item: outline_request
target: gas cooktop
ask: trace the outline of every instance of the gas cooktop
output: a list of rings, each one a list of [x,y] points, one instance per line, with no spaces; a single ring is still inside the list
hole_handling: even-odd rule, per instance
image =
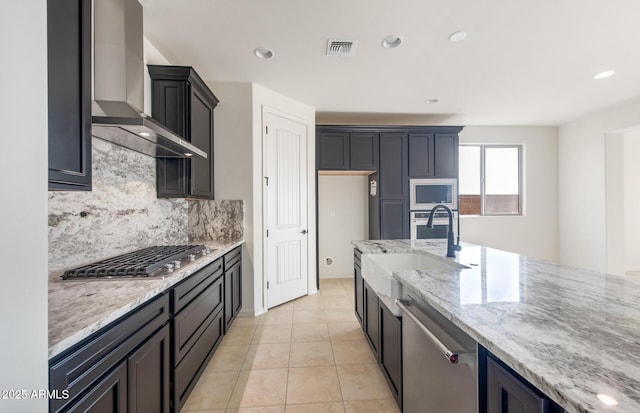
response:
[[[210,249],[203,245],[171,245],[169,246],[153,246],[86,265],[66,271],[62,276],[63,279],[113,279],[151,277],[166,275],[181,267],[184,263],[189,263],[210,253]]]

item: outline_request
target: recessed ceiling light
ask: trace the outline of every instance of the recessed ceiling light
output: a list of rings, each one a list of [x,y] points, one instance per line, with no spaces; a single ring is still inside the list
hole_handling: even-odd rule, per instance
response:
[[[434,104],[439,102],[439,99],[435,98],[429,98],[424,101],[425,104]]]
[[[609,71],[604,71],[596,74],[596,75],[593,76],[594,79],[603,79],[611,76],[616,73],[615,72],[614,70],[607,70]]]
[[[451,34],[450,34],[448,39],[452,42],[459,42],[463,40],[467,37],[467,32],[463,31],[458,31]]]
[[[194,155],[191,153],[187,152],[183,154],[187,157],[191,157]]]
[[[264,59],[266,60],[271,59],[274,57],[274,53],[271,49],[267,48],[260,47],[255,49],[254,50],[254,54],[259,58]]]
[[[145,132],[140,132],[139,135],[145,137],[149,137],[150,135],[149,133]]]
[[[403,37],[396,35],[392,35],[385,38],[382,43],[382,47],[389,49],[398,47],[399,46],[404,42]]]

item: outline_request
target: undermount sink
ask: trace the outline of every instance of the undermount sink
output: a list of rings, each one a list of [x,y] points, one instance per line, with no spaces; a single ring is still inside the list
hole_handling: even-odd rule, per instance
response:
[[[451,262],[424,254],[418,253],[385,253],[381,254],[362,254],[362,277],[384,302],[394,315],[401,316],[401,311],[395,303],[396,299],[402,298],[402,286],[400,282],[394,278],[392,274],[394,271],[417,270],[440,270],[463,269],[468,267],[455,262]]]

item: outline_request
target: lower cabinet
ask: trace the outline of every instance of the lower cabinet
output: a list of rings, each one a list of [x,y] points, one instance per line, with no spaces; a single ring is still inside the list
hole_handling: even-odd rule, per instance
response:
[[[171,290],[173,305],[173,342],[174,354],[172,366],[173,398],[174,411],[179,412],[196,384],[210,359],[213,355],[224,334],[223,310],[224,302],[224,293],[223,260],[220,258],[177,285]]]
[[[378,358],[379,340],[380,331],[379,328],[379,300],[374,290],[364,280],[364,286],[363,290],[365,311],[363,324],[366,337],[376,358]]]
[[[354,248],[355,315],[361,323],[366,338],[378,362],[382,372],[399,407],[402,408],[402,319],[395,316],[362,277],[361,268],[361,252]]]
[[[241,251],[238,247],[180,282],[168,291],[100,330],[74,347],[49,360],[49,389],[61,395],[69,394],[67,398],[51,399],[49,413],[176,413],[180,411],[229,327],[241,308]]]
[[[563,409],[530,383],[481,346],[479,346],[478,358],[479,366],[480,413],[565,413]]]
[[[241,247],[238,247],[224,255],[224,306],[224,313],[225,333],[242,308],[242,282],[241,275],[242,271],[241,262],[242,258]]]
[[[402,319],[394,315],[380,299],[379,301],[379,363],[393,395],[399,405],[402,409]]]
[[[111,412],[143,412],[152,411],[162,413],[170,413],[169,369],[170,345],[168,295],[164,294],[131,314],[120,319],[69,351],[58,356],[50,361],[49,380],[51,390],[68,391],[68,399],[52,399],[50,403],[50,412],[90,412],[94,413]]]
[[[364,298],[363,293],[364,283],[362,278],[361,269],[361,259],[360,261],[361,252],[355,248],[354,253],[354,281],[355,303],[355,313],[356,317],[362,326],[364,327]]]

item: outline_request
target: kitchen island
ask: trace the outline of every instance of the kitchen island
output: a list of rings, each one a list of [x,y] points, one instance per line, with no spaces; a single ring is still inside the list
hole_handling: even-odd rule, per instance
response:
[[[115,279],[64,280],[60,278],[61,274],[50,274],[48,307],[49,311],[49,359],[63,352],[112,322],[154,298],[245,242],[242,240],[234,242],[201,242],[213,252],[204,257],[175,271],[170,276],[113,280]]]
[[[456,258],[444,258],[447,240],[380,240],[376,241],[354,241],[353,245],[364,254],[420,252],[445,261],[454,261],[468,268],[413,271],[394,271],[393,276],[407,290],[418,296],[540,390],[569,412],[640,412],[640,284],[637,280],[559,265],[551,262],[481,246],[465,243]]]

